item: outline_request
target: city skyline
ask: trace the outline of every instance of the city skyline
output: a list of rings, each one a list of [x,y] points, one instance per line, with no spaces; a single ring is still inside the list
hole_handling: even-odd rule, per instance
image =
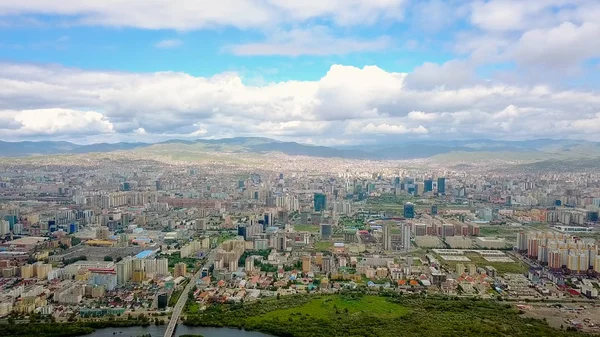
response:
[[[116,1],[110,5],[95,1],[54,4],[41,1],[16,2],[0,1],[0,80],[3,88],[0,92],[0,139],[9,141],[30,140],[65,140],[81,143],[130,141],[153,142],[175,138],[184,139],[260,136],[309,144],[334,145],[387,142],[410,139],[477,139],[518,140],[542,138],[600,140],[600,95],[598,84],[600,46],[594,37],[600,35],[599,4],[588,0],[558,1],[410,1],[393,0],[369,2],[248,1],[216,4],[176,2],[166,7],[158,1],[139,3]]]

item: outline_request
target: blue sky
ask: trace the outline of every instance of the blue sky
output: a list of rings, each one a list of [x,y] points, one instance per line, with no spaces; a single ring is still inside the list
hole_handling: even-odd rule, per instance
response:
[[[198,76],[210,76],[216,73],[231,71],[261,73],[274,81],[289,80],[318,80],[334,64],[360,66],[375,64],[388,71],[407,72],[426,61],[440,63],[454,58],[450,46],[428,46],[426,39],[433,38],[443,42],[451,37],[446,33],[441,32],[428,36],[404,23],[394,25],[370,26],[363,29],[343,28],[338,33],[336,27],[329,25],[324,26],[341,37],[348,34],[354,38],[369,40],[384,36],[396,36],[387,43],[385,48],[328,55],[313,55],[309,52],[296,55],[237,55],[229,48],[239,44],[263,42],[266,34],[256,30],[243,30],[232,27],[223,27],[215,30],[181,31],[169,29],[150,30],[134,28],[85,26],[81,27],[41,26],[1,26],[0,44],[4,61],[14,62],[53,63],[71,67],[139,72],[179,71]],[[43,17],[50,22],[57,21],[58,17]]]
[[[600,69],[600,3],[593,0],[368,0],[287,0],[162,1],[158,0],[63,1],[23,0],[19,2],[0,0],[0,117],[0,140],[57,139],[86,143],[98,141],[148,141],[172,138],[213,138],[256,135],[318,144],[345,144],[413,138],[452,139],[476,138],[523,139],[546,137],[597,139],[600,128],[600,104],[598,80]]]

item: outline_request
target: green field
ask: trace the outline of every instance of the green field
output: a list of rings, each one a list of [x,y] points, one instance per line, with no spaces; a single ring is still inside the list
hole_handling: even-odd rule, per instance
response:
[[[319,241],[314,244],[315,248],[315,250],[320,251],[329,251],[332,245],[332,243],[327,241]]]
[[[474,264],[478,267],[492,266],[496,269],[499,274],[512,273],[526,273],[529,269],[527,265],[519,261],[517,261],[510,263],[490,262],[486,261],[483,257],[478,254],[474,253],[465,253],[465,256],[472,260],[469,262],[462,262],[446,261],[440,258],[440,260],[445,262],[451,268],[454,270],[456,269],[456,264],[462,264],[466,266],[469,264]]]
[[[305,232],[318,233],[320,230],[320,226],[318,225],[298,224],[299,225],[294,225],[294,230],[298,232],[304,231]]]
[[[542,336],[556,337],[563,336],[584,336],[578,333],[555,330],[542,321],[521,316],[516,308],[511,304],[488,300],[430,296],[429,297],[388,294],[384,296],[365,295],[359,292],[345,293],[341,294],[313,296],[301,295],[268,300],[261,300],[255,303],[242,305],[219,305],[210,307],[200,314],[186,316],[185,325],[222,327],[227,326],[241,329],[259,331],[280,337],[323,337],[327,336],[368,337],[473,337],[477,336],[496,337],[504,336],[519,337]]]
[[[359,316],[364,313],[384,318],[390,318],[399,317],[410,312],[410,310],[397,304],[389,302],[384,297],[372,296],[365,296],[359,299],[353,299],[341,297],[327,297],[315,299],[301,306],[287,309],[272,311],[258,317],[249,318],[249,322],[256,323],[262,320],[292,320],[302,316],[325,317],[333,315],[335,316],[336,312],[346,314]]]
[[[516,228],[512,227],[512,228],[506,226],[502,226],[496,225],[498,226],[480,226],[480,236],[515,236],[518,232],[522,230],[521,228]]]

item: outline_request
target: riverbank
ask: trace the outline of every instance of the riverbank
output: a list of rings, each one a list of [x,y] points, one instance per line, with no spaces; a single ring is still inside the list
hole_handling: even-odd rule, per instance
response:
[[[275,337],[258,332],[240,330],[233,328],[196,327],[192,327],[180,325],[176,329],[174,337],[182,337],[185,335],[201,335],[205,337]],[[153,337],[163,337],[167,326],[149,326],[147,327],[112,328],[110,328],[97,330],[84,337],[137,337],[145,334],[149,334]]]
[[[87,321],[67,323],[39,323],[17,324],[11,324],[3,325],[0,334],[1,337],[7,336],[8,337],[14,336],[25,337],[72,337],[86,335],[90,334],[99,329],[114,328],[141,327],[146,327],[151,326],[150,320],[127,319],[119,320],[115,319],[111,320],[106,320],[100,321]]]

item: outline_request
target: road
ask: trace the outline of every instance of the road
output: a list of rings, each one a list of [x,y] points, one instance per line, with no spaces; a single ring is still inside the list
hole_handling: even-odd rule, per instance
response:
[[[170,320],[164,335],[166,337],[172,337],[180,318],[182,312],[185,306],[189,296],[188,295],[190,291],[196,284],[201,275],[203,267],[209,267],[213,264],[214,260],[215,250],[212,250],[208,255],[205,263],[194,275],[190,280],[184,289],[179,298],[172,312],[171,320]]]

